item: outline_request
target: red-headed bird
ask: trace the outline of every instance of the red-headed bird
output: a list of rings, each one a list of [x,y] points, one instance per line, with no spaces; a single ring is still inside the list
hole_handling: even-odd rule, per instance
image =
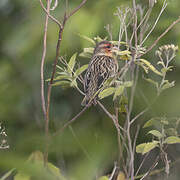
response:
[[[116,59],[115,57],[114,59],[114,50],[117,50],[117,47],[112,44],[111,42],[107,41],[103,41],[99,43],[98,43],[95,48],[93,54],[93,55],[88,66],[88,68],[84,77],[84,86],[85,96],[81,104],[84,106],[88,105],[89,106],[92,104],[96,104],[96,99],[98,94],[96,94],[99,89],[102,88],[104,83],[108,78],[113,77],[117,74],[118,70],[118,63]]]

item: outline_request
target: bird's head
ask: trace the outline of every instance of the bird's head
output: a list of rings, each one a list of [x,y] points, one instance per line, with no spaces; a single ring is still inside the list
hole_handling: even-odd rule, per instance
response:
[[[116,49],[117,51],[117,47],[112,44],[111,42],[107,41],[101,41],[101,42],[97,44],[94,51],[94,55],[103,55],[112,57],[114,52],[115,52]]]

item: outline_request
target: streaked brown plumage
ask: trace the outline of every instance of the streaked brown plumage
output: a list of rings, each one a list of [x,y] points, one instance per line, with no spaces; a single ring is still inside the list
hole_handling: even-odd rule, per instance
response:
[[[90,62],[84,78],[84,83],[85,97],[82,102],[82,105],[87,105],[96,104],[97,92],[101,87],[103,87],[104,82],[109,78],[115,76],[118,70],[118,65],[117,61],[113,56],[113,50],[117,47],[115,47],[108,41],[102,41],[96,45],[93,55]]]

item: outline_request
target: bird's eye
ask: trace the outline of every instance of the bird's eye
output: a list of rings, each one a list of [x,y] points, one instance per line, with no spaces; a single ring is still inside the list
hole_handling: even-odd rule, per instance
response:
[[[111,48],[111,45],[109,44],[107,44],[106,47],[106,48],[110,49],[108,48]]]

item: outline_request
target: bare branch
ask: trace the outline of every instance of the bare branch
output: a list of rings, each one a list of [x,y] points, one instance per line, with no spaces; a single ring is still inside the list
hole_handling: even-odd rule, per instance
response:
[[[108,111],[98,100],[97,102],[99,105],[110,118],[112,119],[115,126],[115,127],[120,129],[125,132],[125,131],[120,125],[116,123],[116,117],[110,113]]]
[[[49,17],[48,19],[48,14],[46,14],[44,29],[44,33],[43,48],[43,52],[41,62],[41,100],[43,113],[45,118],[46,118],[46,106],[45,102],[44,89],[44,66],[46,54],[46,49],[47,37],[48,21]],[[50,8],[50,1],[47,1],[47,11],[49,14]],[[41,3],[41,0],[40,1]]]
[[[160,157],[159,155],[158,155],[155,160],[152,166],[151,167],[144,175],[140,180],[142,180],[149,175],[152,170],[158,165],[158,161]]]
[[[46,108],[44,92],[44,66],[46,54],[46,47],[47,37],[48,21],[48,14],[50,10],[50,0],[47,0],[47,12],[45,20],[44,35],[43,49],[43,53],[41,61],[41,98],[42,108],[45,120],[45,125],[47,122],[46,109]],[[46,129],[46,124],[45,127],[45,129],[46,141],[47,139],[46,144],[44,156],[44,164],[46,165],[48,157],[48,153],[49,141],[49,133]],[[41,0],[40,1],[41,3]]]
[[[132,124],[132,123],[146,112],[149,110],[149,107],[148,107],[142,111],[133,118],[130,123]]]
[[[135,155],[136,144],[137,138],[139,133],[140,127],[138,124],[136,132],[134,139],[133,146],[133,152]]]
[[[117,167],[117,162],[114,162],[114,167],[110,177],[109,176],[109,180],[112,180],[116,171]]]
[[[69,18],[73,15],[85,4],[87,0],[83,0],[79,5],[80,6],[76,7],[69,15],[68,14],[66,18],[68,19]]]
[[[52,8],[49,9],[53,11],[54,9],[55,11],[55,9],[58,5],[58,0],[55,0],[54,4]]]
[[[180,22],[180,15],[179,18],[175,21],[161,34],[154,42],[145,52],[145,53],[139,56],[137,57],[139,57],[147,53],[152,50],[155,45],[159,42],[159,40],[169,32],[169,30],[171,30],[174,26],[175,25]]]
[[[141,43],[140,47],[141,46],[143,45],[143,44],[147,39],[152,32],[156,26],[158,22],[160,17],[161,17],[161,15],[165,9],[167,5],[166,0],[164,0],[162,8],[154,24],[152,28],[144,39]]]
[[[42,2],[42,0],[38,0],[40,1],[40,4],[43,9],[50,19],[56,23],[61,29],[62,27],[62,26],[60,22],[54,17],[52,15],[51,16],[49,11],[48,13],[48,11],[44,6]]]
[[[150,151],[147,153],[146,154],[141,163],[136,172],[135,177],[137,176],[140,170],[146,159],[150,153]]]

